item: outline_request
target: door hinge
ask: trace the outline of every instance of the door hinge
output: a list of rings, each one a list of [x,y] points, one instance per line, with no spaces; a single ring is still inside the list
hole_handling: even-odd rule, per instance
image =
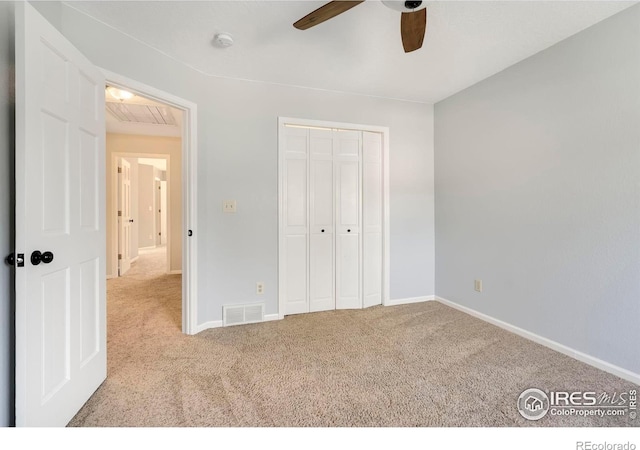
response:
[[[118,254],[118,260],[121,260],[122,258],[122,254]]]
[[[161,232],[159,232],[158,235],[161,236]]]
[[[118,166],[117,173],[122,173],[122,169],[123,168],[119,167]]]
[[[122,211],[118,211],[118,217],[121,217],[122,215]]]

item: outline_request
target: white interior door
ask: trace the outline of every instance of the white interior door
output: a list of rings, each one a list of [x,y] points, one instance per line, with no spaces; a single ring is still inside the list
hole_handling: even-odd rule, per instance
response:
[[[361,223],[360,152],[361,132],[340,130],[334,132],[334,155],[336,179],[336,303],[336,309],[347,309],[362,308],[361,288],[362,284],[361,265]]]
[[[160,184],[161,189],[160,214],[161,220],[160,218],[161,241],[161,245],[166,245],[167,243],[168,230],[167,223],[167,181],[161,181]]]
[[[162,235],[165,232],[162,226],[161,205],[162,200],[161,183],[159,180],[155,180],[155,205],[156,231],[156,246],[162,246]]]
[[[105,203],[104,78],[71,44],[26,2],[16,2],[16,253],[25,255],[23,266],[16,269],[16,425],[21,426],[65,426],[106,377]]]
[[[283,277],[284,283],[280,284],[281,295],[284,295],[285,314],[295,314],[309,312],[308,289],[308,184],[307,176],[308,138],[309,130],[298,128],[285,128],[284,145],[284,157],[282,181],[282,197],[283,223],[281,224],[283,245]]]
[[[383,228],[382,224],[383,216],[382,208],[383,204],[382,165],[383,160],[382,149],[382,134],[364,131],[363,135],[362,152],[362,185],[363,197],[362,234],[363,256],[362,260],[363,268],[363,306],[367,307],[382,304],[382,236]]]
[[[119,193],[118,206],[118,222],[119,230],[118,239],[119,243],[118,254],[118,260],[119,276],[123,276],[130,269],[131,263],[131,234],[133,221],[131,207],[131,164],[123,158],[119,158],[118,171],[118,176],[119,184],[118,189]]]
[[[334,232],[334,189],[333,134],[331,130],[322,130],[310,129],[309,134],[310,162],[310,230],[309,295],[309,311],[314,312],[335,309],[335,297]]]

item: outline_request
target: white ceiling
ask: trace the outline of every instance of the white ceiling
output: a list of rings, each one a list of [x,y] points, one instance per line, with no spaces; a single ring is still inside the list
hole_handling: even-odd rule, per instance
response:
[[[72,2],[68,4],[198,70],[212,76],[237,78],[433,103],[445,98],[618,12],[637,2],[597,1],[451,1],[427,2],[428,17],[427,32],[423,48],[410,54],[403,53],[400,37],[400,13],[387,8],[378,0],[370,0],[331,20],[305,31],[294,29],[292,23],[326,2],[322,1],[264,1],[216,1],[174,2],[110,1]],[[225,49],[212,46],[214,34],[224,31],[233,34],[235,46]]]

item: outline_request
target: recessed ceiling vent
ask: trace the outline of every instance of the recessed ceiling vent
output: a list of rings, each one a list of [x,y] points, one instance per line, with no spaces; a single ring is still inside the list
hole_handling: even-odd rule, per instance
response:
[[[164,106],[160,106],[136,104],[117,102],[106,102],[106,109],[113,114],[120,122],[139,123],[176,126],[176,122],[169,108]]]

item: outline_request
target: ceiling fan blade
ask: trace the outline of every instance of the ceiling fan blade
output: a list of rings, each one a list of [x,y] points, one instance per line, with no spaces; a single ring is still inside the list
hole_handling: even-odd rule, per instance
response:
[[[401,33],[403,46],[405,53],[414,51],[422,47],[423,42],[426,30],[427,14],[426,8],[420,10],[408,13],[402,13],[401,20]]]
[[[294,23],[294,27],[301,30],[305,30],[332,18],[364,2],[364,0],[359,1],[332,1],[321,7]]]

